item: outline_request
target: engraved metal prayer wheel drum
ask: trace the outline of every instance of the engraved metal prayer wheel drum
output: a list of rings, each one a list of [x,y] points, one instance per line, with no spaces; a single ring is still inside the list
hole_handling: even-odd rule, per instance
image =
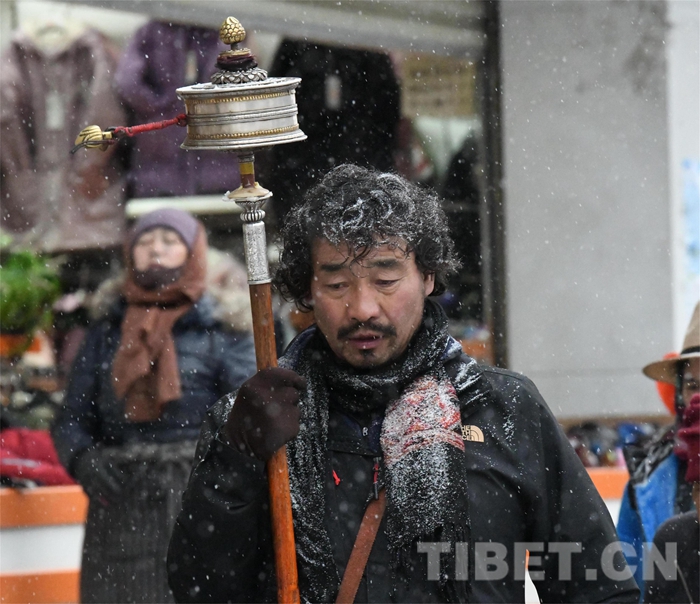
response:
[[[217,60],[218,71],[212,75],[211,82],[179,88],[176,92],[185,104],[187,136],[181,147],[188,150],[205,149],[235,152],[238,156],[242,184],[236,191],[226,193],[225,199],[235,201],[245,209],[242,216],[249,284],[269,283],[270,278],[268,273],[263,204],[272,194],[255,181],[253,151],[258,149],[307,139],[298,124],[295,90],[301,82],[301,78],[270,78],[265,71],[259,68],[249,48],[241,47],[246,35],[245,30],[235,18],[229,16],[220,27],[220,39],[232,49],[221,53]]]
[[[245,31],[238,21],[230,16],[221,27],[220,37],[223,42],[231,45],[232,49],[219,55],[217,66],[220,70],[213,75],[211,83],[197,84],[177,89],[177,94],[185,102],[187,118],[187,136],[181,147],[186,149],[205,149],[241,151],[304,140],[307,136],[299,129],[295,91],[302,79],[293,77],[279,78],[268,77],[266,72],[258,67],[249,49],[239,47],[245,38]]]
[[[306,136],[298,127],[295,89],[301,80],[297,78],[268,78],[258,82],[235,84],[197,84],[178,89],[177,94],[185,102],[187,118],[187,136],[181,147],[187,149],[206,149],[240,151],[304,140]]]

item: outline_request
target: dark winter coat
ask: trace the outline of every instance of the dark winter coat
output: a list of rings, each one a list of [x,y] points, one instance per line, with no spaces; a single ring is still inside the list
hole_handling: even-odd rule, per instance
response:
[[[391,171],[394,166],[394,153],[397,147],[396,132],[400,116],[400,87],[389,55],[385,53],[316,44],[292,40],[282,40],[270,69],[270,75],[276,77],[300,77],[302,81],[297,97],[299,126],[308,137],[307,143],[284,150],[273,147],[270,169],[265,181],[275,193],[273,200],[277,214],[282,217],[319,176],[335,166],[346,163],[370,166],[379,171]]]
[[[255,372],[255,358],[252,336],[245,332],[226,331],[212,316],[214,310],[211,298],[205,294],[173,327],[183,395],[181,399],[168,403],[161,417],[155,422],[129,422],[124,418],[124,402],[118,401],[112,387],[111,366],[120,342],[121,324],[126,305],[121,301],[111,309],[110,313],[90,330],[74,364],[66,394],[64,407],[52,430],[60,460],[70,471],[74,460],[79,453],[98,444],[111,447],[132,443],[163,443],[197,439],[202,420],[208,408],[221,396],[238,388],[242,382]]]
[[[524,543],[531,552],[529,569],[541,599],[546,602],[636,602],[640,594],[633,579],[610,579],[600,570],[603,549],[618,539],[606,507],[535,386],[524,376],[492,368],[483,368],[494,392],[490,404],[465,405],[462,426],[477,426],[483,433],[483,443],[476,439],[464,442],[470,471],[465,477],[469,497],[470,533],[468,568],[470,600],[476,602],[524,602],[523,556],[519,568],[514,562],[514,543]],[[222,400],[208,414],[199,443],[195,465],[171,541],[168,560],[171,587],[178,602],[221,602],[276,601],[266,477],[263,464],[228,447],[217,437],[228,408]],[[342,577],[366,504],[373,490],[373,458],[379,454],[376,417],[351,418],[330,407],[324,517],[332,543],[334,559]],[[414,550],[411,559],[412,572],[393,571],[385,531],[385,518],[373,547],[355,602],[441,602],[438,583],[427,579],[427,555]],[[557,580],[566,570],[556,554],[545,557],[532,542],[544,544],[579,542],[584,552],[572,554],[571,580]],[[499,574],[498,568],[479,566],[474,548],[490,547],[487,542],[505,545],[508,571]],[[625,574],[627,568],[621,553],[614,555],[615,569]],[[596,570],[597,580],[587,580],[586,569]],[[454,578],[455,568],[440,568]],[[464,356],[444,362],[463,363]]]
[[[645,580],[644,602],[651,604],[663,604],[700,602],[700,523],[697,510],[693,510],[682,514],[674,516],[663,523],[654,537],[653,543],[663,556],[667,546],[677,547],[676,555],[672,556],[676,561],[675,573],[666,574],[656,567],[653,578]]]
[[[106,501],[98,494],[91,497],[85,532],[81,573],[81,601],[98,603],[117,602],[173,602],[173,597],[168,586],[165,559],[170,535],[192,465],[195,444],[205,412],[217,398],[237,388],[256,369],[252,338],[249,332],[225,330],[213,315],[215,308],[210,297],[206,295],[175,323],[173,330],[183,397],[167,404],[160,418],[153,422],[127,422],[124,413],[124,402],[117,399],[112,386],[112,363],[119,345],[125,305],[123,301],[110,307],[110,312],[90,330],[74,364],[64,406],[53,429],[53,435],[61,461],[89,493],[94,493],[99,477],[77,473],[75,461],[88,450],[121,475],[119,500]]]

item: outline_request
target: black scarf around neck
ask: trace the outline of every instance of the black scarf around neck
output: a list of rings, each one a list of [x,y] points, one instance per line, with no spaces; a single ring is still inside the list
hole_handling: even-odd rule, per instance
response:
[[[307,379],[308,389],[300,402],[301,422],[299,435],[287,447],[301,596],[304,602],[334,601],[340,582],[323,516],[325,508],[324,475],[327,454],[328,404],[331,397],[349,413],[363,413],[380,408],[387,408],[381,438],[384,461],[383,483],[387,492],[387,534],[395,569],[407,565],[416,540],[450,542],[454,554],[456,542],[468,541],[469,520],[464,449],[460,432],[460,412],[462,407],[488,395],[490,391],[487,381],[474,361],[461,365],[456,376],[448,376],[445,363],[461,355],[460,345],[447,334],[447,318],[440,306],[431,300],[426,300],[423,321],[404,355],[388,365],[373,371],[356,370],[337,361],[320,332],[314,327],[304,331],[291,345],[279,365],[295,370]],[[454,581],[453,571],[439,579],[446,601],[467,601],[469,588],[464,581]],[[447,559],[445,568],[455,569]]]

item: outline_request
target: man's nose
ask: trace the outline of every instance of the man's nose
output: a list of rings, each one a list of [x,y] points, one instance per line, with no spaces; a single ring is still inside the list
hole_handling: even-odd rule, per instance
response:
[[[360,285],[352,289],[347,305],[347,310],[350,319],[360,322],[366,322],[378,318],[380,311],[376,292],[372,291],[372,288]]]

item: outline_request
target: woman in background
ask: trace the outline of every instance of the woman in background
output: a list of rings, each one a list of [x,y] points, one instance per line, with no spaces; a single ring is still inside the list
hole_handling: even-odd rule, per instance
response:
[[[167,583],[165,560],[171,530],[190,471],[202,417],[215,400],[236,388],[256,370],[252,335],[233,326],[227,329],[215,317],[215,305],[206,290],[207,241],[203,226],[189,214],[173,209],[161,209],[144,216],[135,224],[125,244],[126,274],[118,294],[89,332],[73,366],[64,406],[52,432],[61,461],[84,489],[90,501],[82,559],[81,602],[173,602]]]

